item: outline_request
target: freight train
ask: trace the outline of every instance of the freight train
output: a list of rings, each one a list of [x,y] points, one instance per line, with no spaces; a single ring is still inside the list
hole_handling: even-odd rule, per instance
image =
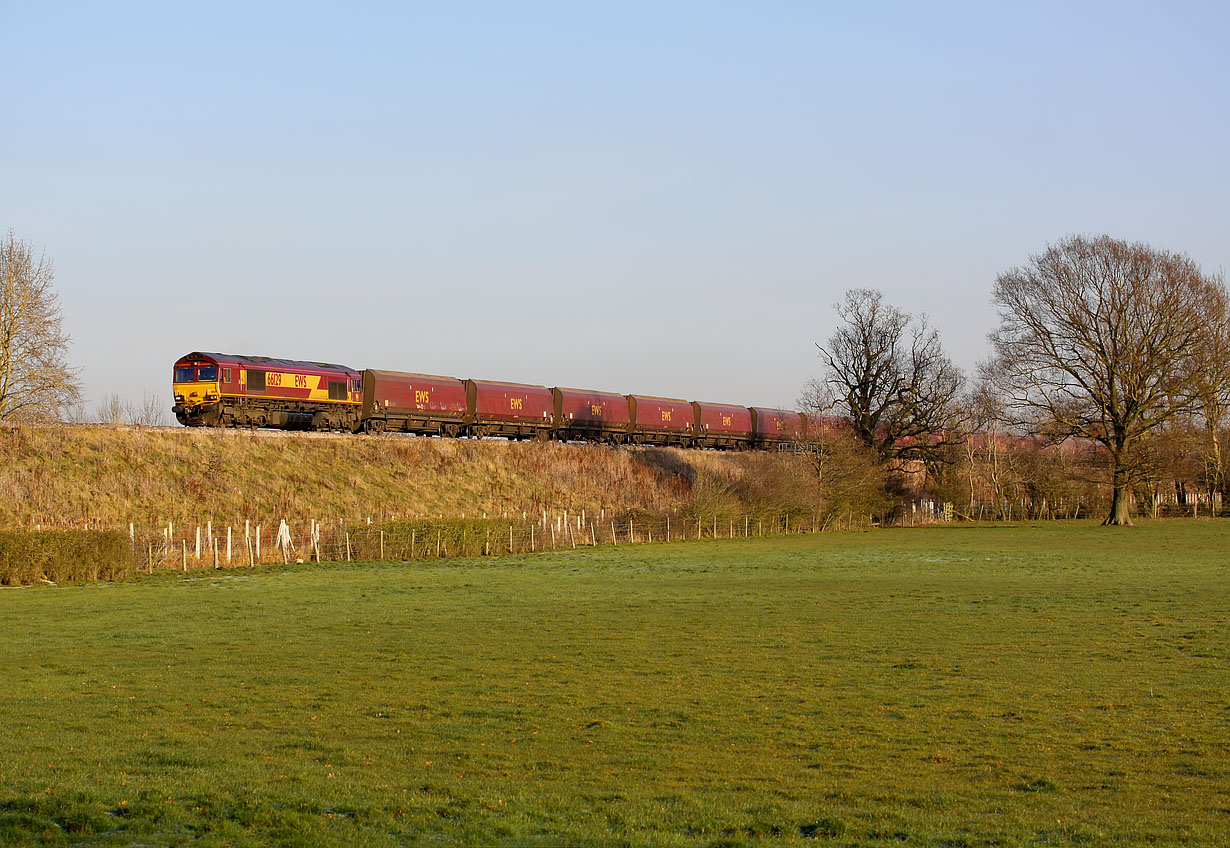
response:
[[[793,411],[588,390],[368,369],[361,371],[335,364],[193,351],[175,362],[173,375],[174,415],[185,426],[242,427],[378,433],[399,432],[426,435],[552,440],[727,449],[772,448],[813,438],[829,425],[828,419]]]

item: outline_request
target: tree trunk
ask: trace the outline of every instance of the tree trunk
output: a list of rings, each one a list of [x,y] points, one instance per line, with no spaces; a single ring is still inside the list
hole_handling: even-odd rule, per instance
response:
[[[1113,472],[1113,498],[1110,513],[1104,522],[1102,526],[1132,526],[1129,511],[1130,488],[1129,483],[1129,476],[1126,469],[1116,465]]]
[[[1217,517],[1217,494],[1225,492],[1225,482],[1224,467],[1220,439],[1216,426],[1210,426],[1209,431],[1211,447],[1213,471],[1210,487],[1210,497],[1211,515]]]

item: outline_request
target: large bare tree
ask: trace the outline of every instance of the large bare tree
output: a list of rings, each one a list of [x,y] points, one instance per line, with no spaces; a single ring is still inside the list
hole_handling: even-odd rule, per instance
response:
[[[1100,442],[1107,450],[1113,494],[1107,525],[1130,525],[1129,492],[1141,460],[1143,436],[1176,416],[1192,411],[1198,405],[1200,372],[1208,363],[1208,338],[1215,321],[1224,320],[1227,296],[1222,281],[1206,276],[1188,256],[1101,236],[1071,236],[1030,258],[1030,263],[999,275],[992,295],[1002,323],[990,336],[995,356],[987,368],[1004,395],[1005,411],[1013,424],[1058,438],[1081,437]]]
[[[1230,414],[1230,297],[1220,304],[1221,312],[1210,314],[1206,323],[1207,332],[1202,341],[1202,354],[1205,364],[1196,375],[1195,392],[1198,403],[1198,416],[1204,437],[1198,449],[1204,461],[1211,504],[1216,493],[1221,493],[1224,504],[1228,486],[1223,429]]]
[[[0,243],[0,420],[42,420],[56,418],[79,398],[78,373],[67,364],[66,356],[69,338],[62,329],[62,315],[53,282],[54,274],[52,264],[43,253],[37,254],[29,243],[20,240],[10,231]]]
[[[943,460],[943,448],[949,447],[957,401],[965,381],[962,373],[944,353],[938,334],[923,316],[915,320],[896,307],[884,303],[881,292],[868,289],[850,289],[836,308],[841,324],[825,345],[817,345],[826,367],[825,378],[812,381],[805,390],[805,401],[813,408],[833,411],[848,420],[855,435],[875,452],[881,462],[920,460],[930,465]]]

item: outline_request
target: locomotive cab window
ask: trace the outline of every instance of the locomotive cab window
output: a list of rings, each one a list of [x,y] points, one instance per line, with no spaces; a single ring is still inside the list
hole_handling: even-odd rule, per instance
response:
[[[179,366],[175,368],[174,382],[192,382],[194,378],[194,368],[190,366]]]
[[[217,366],[209,365],[211,366],[202,366],[198,368],[197,379],[202,382],[211,382],[217,380],[218,374]]]
[[[231,377],[231,369],[227,368],[223,368],[223,382],[230,383],[232,378]]]
[[[356,378],[353,382],[353,392],[361,392],[361,378]]]
[[[266,387],[266,371],[248,370],[246,373],[246,389],[251,390],[264,391]]]
[[[346,381],[328,381],[328,394],[330,400],[344,400],[348,399],[346,385]]]

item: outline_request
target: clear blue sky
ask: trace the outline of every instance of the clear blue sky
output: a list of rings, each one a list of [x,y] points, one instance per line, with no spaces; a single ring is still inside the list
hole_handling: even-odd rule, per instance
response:
[[[168,396],[171,362],[192,349],[328,360],[350,365],[670,395],[747,404],[793,405],[805,380],[820,373],[814,345],[833,331],[833,305],[850,286],[876,287],[903,309],[929,312],[955,361],[967,369],[984,356],[994,314],[987,299],[995,276],[1068,233],[1106,233],[1188,253],[1209,271],[1229,267],[1230,5],[1223,3],[929,3],[715,2],[339,4],[0,2],[6,113],[0,144],[0,222],[54,258],[68,332],[92,403],[110,392],[138,401],[146,389]]]

